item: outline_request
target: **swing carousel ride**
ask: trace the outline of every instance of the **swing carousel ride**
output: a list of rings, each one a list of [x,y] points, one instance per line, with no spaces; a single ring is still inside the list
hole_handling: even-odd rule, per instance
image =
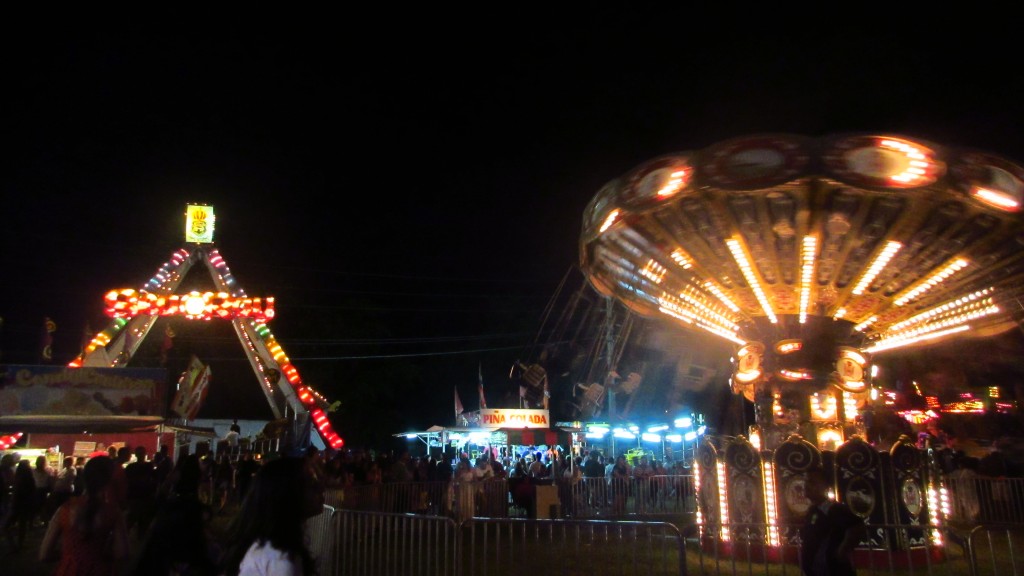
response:
[[[730,523],[751,523],[764,527],[752,536],[779,547],[794,537],[781,527],[798,522],[809,505],[801,493],[807,468],[823,464],[834,471],[836,494],[872,525],[907,523],[932,527],[931,543],[939,542],[945,493],[924,452],[905,437],[884,451],[866,441],[864,416],[871,410],[873,360],[907,346],[920,347],[966,335],[991,336],[1017,326],[1022,314],[1020,298],[1024,289],[1024,233],[1020,213],[1024,192],[1024,169],[988,152],[953,148],[901,135],[847,134],[816,138],[774,133],[736,138],[697,151],[669,154],[649,160],[603,186],[586,208],[581,239],[581,265],[591,287],[642,317],[659,319],[714,338],[733,349],[730,387],[753,404],[755,423],[744,437],[706,437],[697,451],[699,522],[722,543],[730,541]],[[925,543],[923,532],[900,543],[911,548]],[[869,537],[876,546],[892,536],[879,529]]]

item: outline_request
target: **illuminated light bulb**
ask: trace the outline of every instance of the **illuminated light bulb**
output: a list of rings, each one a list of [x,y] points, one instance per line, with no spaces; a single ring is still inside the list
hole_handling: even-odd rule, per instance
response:
[[[834,396],[829,395],[825,396],[826,401],[823,406],[821,397],[818,393],[814,393],[811,397],[811,406],[812,414],[817,418],[823,420],[830,420],[834,419],[837,413],[837,404]]]
[[[875,278],[901,248],[902,244],[891,240],[880,253],[866,271],[852,292],[855,295],[861,295]]]
[[[911,338],[901,339],[882,340],[865,350],[866,352],[873,353],[889,350],[920,342],[939,338],[948,335],[966,331],[971,329],[969,325],[963,325],[951,329],[934,332]]]
[[[667,271],[666,268],[661,265],[655,260],[651,259],[641,271],[641,275],[649,279],[658,285],[662,282],[663,278]]]
[[[895,306],[901,306],[917,298],[957,272],[963,269],[968,265],[968,261],[963,259],[958,259],[938,272],[914,286],[901,296],[894,301]]]
[[[695,494],[700,494],[701,486],[701,481],[700,464],[695,459],[693,463],[693,481]],[[698,499],[698,504],[696,507],[695,522],[698,526],[702,526],[704,523],[703,518],[702,507],[700,504],[700,499]]]
[[[727,525],[730,523],[727,493],[725,464],[721,461],[716,461],[716,468],[720,518],[721,520],[721,540],[725,542],[730,541],[730,531]]]
[[[780,369],[778,372],[779,376],[785,379],[793,381],[798,380],[808,380],[812,378],[812,376],[809,372],[790,370],[784,369]]]
[[[1005,211],[1014,212],[1020,209],[1020,198],[1005,192],[978,187],[972,189],[972,196],[990,206],[1001,209]]]
[[[671,257],[678,265],[684,269],[688,269],[692,268],[692,259],[686,252],[681,249],[676,249],[671,253]]]
[[[769,320],[772,324],[776,324],[778,320],[772,309],[767,297],[763,291],[745,254],[738,240],[729,238],[726,242],[735,260],[746,280]]]
[[[881,147],[898,152],[902,153],[907,162],[905,167],[902,172],[889,176],[890,179],[902,183],[911,183],[923,180],[927,172],[926,168],[930,168],[932,164],[926,161],[929,160],[919,148],[908,143],[892,139],[881,139],[878,143]]]
[[[680,169],[671,173],[669,179],[662,188],[659,189],[656,194],[660,198],[667,198],[679,192],[685,185],[688,173],[685,169]]]
[[[762,465],[764,488],[766,513],[768,526],[768,545],[775,547],[779,546],[781,542],[778,526],[776,499],[776,491],[773,467],[770,461],[763,461]]]
[[[731,310],[734,312],[739,312],[740,308],[716,285],[711,281],[709,280],[704,282],[703,288],[712,294],[717,298]]]
[[[877,316],[873,316],[861,323],[854,326],[854,330],[859,332],[865,329],[875,322],[878,318]]]
[[[619,217],[620,211],[619,209],[614,209],[609,214],[600,228],[598,233],[602,233],[612,226],[612,225],[617,219]]]
[[[802,349],[802,342],[791,340],[783,341],[777,344],[776,347],[777,352],[781,354],[788,354]]]
[[[799,320],[801,324],[806,323],[808,306],[809,307],[811,288],[813,284],[813,274],[815,261],[816,247],[816,237],[812,236],[805,236],[803,242],[803,261],[801,271],[801,282],[800,297]]]

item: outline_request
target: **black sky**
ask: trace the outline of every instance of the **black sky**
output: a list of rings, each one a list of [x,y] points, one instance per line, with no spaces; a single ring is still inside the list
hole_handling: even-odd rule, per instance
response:
[[[879,130],[983,149],[1024,162],[1024,122],[1019,40],[997,14],[932,14],[846,22],[804,14],[737,25],[732,19],[634,9],[552,14],[471,14],[441,10],[407,12],[217,14],[177,12],[134,17],[85,14],[9,19],[3,26],[3,157],[2,346],[4,362],[34,363],[43,315],[58,322],[56,360],[67,360],[76,353],[84,326],[103,327],[101,296],[112,287],[140,287],[181,244],[185,203],[211,203],[217,208],[217,245],[248,294],[277,296],[279,317],[270,327],[305,378],[344,406],[334,425],[347,438],[378,421],[408,429],[450,423],[452,387],[458,385],[466,407],[473,407],[478,366],[482,366],[492,406],[501,398],[511,362],[528,353],[548,300],[576,260],[582,210],[601,185],[650,157],[761,131],[821,135],[838,132]],[[216,326],[205,336],[185,327],[177,351],[195,350],[224,375],[211,395],[211,410],[228,410],[241,417],[262,417],[267,412],[242,360],[223,351],[231,332]]]

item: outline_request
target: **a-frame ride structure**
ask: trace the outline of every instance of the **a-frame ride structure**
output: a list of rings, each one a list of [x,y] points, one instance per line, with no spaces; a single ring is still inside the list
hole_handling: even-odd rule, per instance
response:
[[[266,324],[274,315],[273,298],[249,298],[231,273],[226,262],[212,242],[213,230],[213,206],[188,205],[186,216],[186,246],[176,251],[139,290],[128,289],[112,291],[106,295],[107,313],[113,319],[107,327],[94,336],[81,355],[69,363],[69,367],[125,367],[160,316],[181,315],[191,319],[221,319],[230,321],[273,413],[275,418],[309,418],[327,446],[336,449],[343,447],[343,441],[333,429],[325,412],[327,401],[314,390],[302,382],[298,372]],[[218,292],[176,294],[177,289],[195,264],[205,265]]]

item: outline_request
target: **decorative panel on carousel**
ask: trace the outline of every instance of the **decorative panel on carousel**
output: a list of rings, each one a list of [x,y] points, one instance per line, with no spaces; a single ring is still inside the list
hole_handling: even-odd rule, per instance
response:
[[[721,515],[719,493],[718,471],[719,467],[718,452],[709,438],[705,437],[698,447],[696,454],[696,461],[699,468],[697,479],[697,493],[699,520],[703,527],[704,535],[714,537],[721,526]]]
[[[774,456],[778,510],[778,522],[782,529],[783,541],[791,541],[797,537],[799,527],[804,521],[811,504],[805,493],[807,470],[821,465],[822,457],[820,451],[811,443],[794,434],[775,451]]]
[[[926,487],[927,467],[923,452],[907,436],[903,436],[890,450],[892,492],[895,497],[894,517],[892,523],[914,526],[928,526],[930,519],[926,497]],[[899,548],[922,546],[926,544],[925,530],[909,529],[896,535]]]
[[[756,448],[745,437],[741,436],[733,440],[726,446],[724,459],[726,464],[728,509],[729,513],[729,521],[733,526],[732,531],[734,540],[764,542],[765,507],[764,484],[762,470],[762,460]]]
[[[838,448],[835,455],[835,474],[838,500],[847,504],[853,512],[865,520],[868,526],[886,524],[883,476],[879,454],[875,448],[858,436],[854,436]],[[867,538],[872,547],[882,547],[886,539],[883,529],[869,529]]]

